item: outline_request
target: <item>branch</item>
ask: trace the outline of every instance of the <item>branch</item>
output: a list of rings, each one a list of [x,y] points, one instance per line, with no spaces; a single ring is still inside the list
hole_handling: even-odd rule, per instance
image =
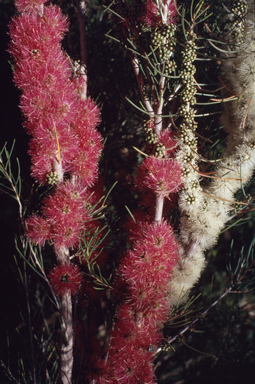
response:
[[[61,335],[61,384],[70,384],[72,381],[73,355],[73,351],[74,337],[73,332],[72,309],[72,305],[71,294],[68,290],[61,298],[61,309],[60,307],[61,326],[62,330]],[[59,264],[69,262],[69,249],[63,246],[59,250],[55,250],[56,257]]]
[[[212,303],[200,316],[195,319],[181,331],[169,340],[168,339],[167,344],[171,344],[172,343],[181,336],[187,331],[191,328],[192,328],[194,324],[195,324],[208,313],[211,308],[212,308],[222,299],[229,293],[231,292],[236,284],[232,284],[223,294],[219,296],[219,298]],[[157,353],[163,350],[161,346],[159,349],[158,347]]]
[[[60,374],[61,378],[61,384],[71,384],[72,380],[73,358],[73,351],[74,337],[73,333],[72,310],[72,303],[71,294],[69,290],[61,296],[61,306],[60,310],[61,326],[62,330],[61,335],[61,354],[60,358],[61,362],[61,370]],[[58,249],[55,249],[56,258],[59,264],[64,264],[70,262],[70,254],[69,249],[63,246]],[[55,168],[54,170],[57,174],[59,183],[63,182],[63,174],[64,174],[61,162],[55,162]]]
[[[160,223],[162,219],[163,214],[164,196],[158,193],[156,193],[155,213],[154,220],[154,221]]]
[[[17,188],[20,184],[20,174],[19,172],[17,178],[16,182],[12,175],[11,170],[11,156],[14,146],[15,142],[14,140],[10,153],[6,148],[6,143],[3,148],[0,155],[0,170],[6,179],[10,184],[11,188],[14,193],[15,199],[17,201],[19,208],[19,216],[23,229],[24,229],[23,213],[23,209],[22,204],[20,198],[20,194]],[[4,163],[2,159],[2,153],[5,152],[5,155],[7,159],[6,166]],[[17,162],[19,168],[19,164],[18,159],[17,158]],[[19,169],[20,172],[20,168],[17,169]],[[9,168],[9,173],[8,171]]]
[[[167,344],[169,344],[173,343],[176,339],[180,338],[183,334],[191,328],[209,312],[212,308],[218,304],[220,300],[221,300],[228,294],[232,292],[233,293],[235,287],[240,284],[242,278],[240,279],[239,279],[234,283],[232,283],[230,287],[216,299],[207,309],[202,312],[200,316],[195,319],[177,334],[173,337],[171,339],[167,340]],[[159,353],[163,348],[161,347],[157,349],[157,353]]]
[[[164,99],[163,99],[165,88],[164,90],[165,84],[165,77],[162,77],[161,81],[159,85],[159,98],[157,107],[155,113],[154,123],[155,127],[155,131],[159,139],[162,129],[162,119],[161,114],[162,116],[162,111],[164,103]]]
[[[9,368],[7,368],[3,361],[0,358],[0,364],[6,372],[6,373],[12,381],[13,381],[17,384],[20,384],[20,381],[19,381],[14,377]]]
[[[87,50],[86,31],[85,26],[86,16],[88,1],[84,0],[78,1],[80,0],[75,0],[78,14],[78,18],[80,37],[80,47],[81,61],[81,65],[79,71],[80,75],[84,80],[84,87],[82,92],[81,99],[85,100],[87,97]]]
[[[61,298],[61,326],[62,330],[61,345],[61,384],[71,384],[72,380],[73,356],[73,350],[74,338],[73,333],[72,310],[72,301],[70,292],[66,292]]]
[[[28,287],[27,274],[25,269],[24,271],[24,276],[25,286],[26,298],[27,310],[28,314],[29,332],[30,343],[31,349],[31,353],[33,377],[33,383],[36,384],[37,382],[36,376],[35,361],[35,356],[33,338],[34,340],[33,333],[33,329],[31,319],[31,309],[29,299],[28,291]]]
[[[153,116],[154,115],[154,111],[150,103],[148,96],[145,92],[143,85],[143,82],[140,71],[137,57],[133,56],[135,55],[130,55],[131,61],[138,84],[141,96],[145,107],[148,112],[149,113]]]

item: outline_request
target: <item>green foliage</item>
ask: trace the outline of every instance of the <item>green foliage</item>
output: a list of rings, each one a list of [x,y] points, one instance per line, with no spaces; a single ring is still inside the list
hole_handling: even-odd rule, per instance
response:
[[[7,143],[6,142],[0,153],[0,171],[2,175],[0,179],[4,179],[5,183],[0,183],[0,187],[2,187],[3,192],[7,193],[7,194],[13,198],[20,204],[21,187],[20,166],[18,158],[16,158],[17,166],[17,175],[16,177],[13,175],[11,163],[11,158],[15,143],[14,141],[9,153],[6,147]]]

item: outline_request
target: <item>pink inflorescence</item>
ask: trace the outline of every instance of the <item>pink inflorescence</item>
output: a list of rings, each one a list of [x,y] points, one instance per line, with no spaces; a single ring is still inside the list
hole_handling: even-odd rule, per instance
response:
[[[16,0],[15,3],[17,9],[20,13],[25,12],[30,12],[39,11],[42,9],[43,5],[43,4],[47,2],[47,0]]]
[[[161,223],[140,223],[139,232],[141,236],[134,244],[132,250],[128,252],[122,261],[118,271],[126,285],[126,299],[120,306],[118,310],[114,328],[111,334],[108,354],[108,360],[104,375],[103,383],[154,383],[153,357],[161,340],[160,330],[167,318],[169,308],[167,300],[167,287],[172,271],[176,264],[178,257],[178,247],[171,226],[163,220]]]
[[[33,243],[37,245],[44,246],[46,241],[50,239],[50,227],[46,219],[39,216],[39,215],[34,214],[31,216],[26,220],[27,232],[29,238]]]
[[[54,290],[58,296],[61,296],[68,292],[69,292],[73,295],[77,293],[79,289],[82,279],[82,274],[80,271],[79,267],[73,264],[69,263],[64,263],[66,264],[61,264],[57,266],[52,270],[50,272],[48,277],[52,285]]]
[[[98,172],[98,161],[102,148],[102,139],[96,128],[100,121],[100,111],[92,99],[81,100],[80,89],[84,81],[79,75],[74,77],[70,61],[61,47],[61,42],[68,27],[68,23],[58,6],[46,5],[44,0],[17,0],[16,5],[21,14],[13,18],[10,27],[10,35],[11,39],[9,50],[14,62],[14,80],[21,92],[21,109],[25,118],[24,125],[31,136],[29,152],[32,164],[31,169],[32,175],[39,184],[58,184],[52,194],[45,199],[41,217],[37,215],[33,215],[27,219],[28,238],[36,244],[43,246],[49,240],[57,250],[63,247],[72,248],[77,246],[84,230],[84,222],[88,220],[88,213],[85,208],[85,201],[88,197],[88,189],[95,183]],[[64,181],[68,179],[73,182]]]
[[[78,150],[72,160],[71,170],[73,174],[78,175],[81,180],[87,185],[91,185],[94,183],[97,176],[97,167],[99,155],[102,149],[102,138],[98,131],[95,129],[100,120],[99,110],[95,102],[90,99],[84,100],[79,100],[78,105],[77,112],[72,124],[74,132],[78,141]]]
[[[157,157],[146,157],[143,161],[138,173],[137,182],[138,187],[142,190],[145,188],[148,188],[161,195],[166,196],[179,190],[181,185],[182,168],[180,163],[175,160],[167,158],[166,159]]]
[[[162,24],[162,19],[159,8],[158,7],[153,0],[147,0],[146,4],[144,8],[143,14],[141,18],[141,21],[149,27],[157,27],[161,22]],[[167,24],[175,24],[177,19],[176,3],[174,0],[172,0],[169,5],[168,7],[167,16]],[[164,5],[166,2],[166,0],[164,0]]]
[[[20,1],[16,3],[23,13],[13,19],[10,28],[11,41],[9,50],[14,60],[14,81],[22,92],[21,99],[21,109],[25,119],[25,127],[32,136],[29,153],[32,161],[32,175],[40,183],[47,184],[49,174],[56,169],[56,164],[62,167],[63,173],[70,172],[81,179],[86,184],[92,185],[97,175],[97,163],[102,147],[101,135],[94,129],[100,120],[99,110],[95,103],[89,99],[82,101],[78,92],[81,80],[75,81],[72,76],[72,70],[70,62],[60,44],[63,37],[68,28],[68,23],[58,7],[52,5],[44,6],[44,1]],[[40,13],[36,10],[40,5]]]
[[[29,217],[26,221],[28,229],[28,236],[35,244],[44,245],[45,241],[50,240],[54,243],[56,250],[62,247],[72,248],[78,245],[84,230],[85,222],[89,220],[89,214],[85,207],[84,201],[88,198],[88,192],[84,190],[78,185],[74,185],[70,182],[67,182],[60,184],[55,193],[45,198],[44,203],[43,201],[44,206],[42,210],[42,217],[35,215]]]
[[[173,133],[170,131],[166,129],[165,129],[161,131],[160,136],[160,141],[163,145],[165,149],[165,154],[168,158],[169,157],[173,156],[176,150],[178,145],[176,140],[173,136]]]

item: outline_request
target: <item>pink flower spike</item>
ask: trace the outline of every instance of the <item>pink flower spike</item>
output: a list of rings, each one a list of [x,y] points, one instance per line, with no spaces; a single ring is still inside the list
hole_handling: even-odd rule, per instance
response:
[[[46,241],[50,239],[50,228],[47,222],[47,220],[37,215],[33,215],[26,220],[27,230],[27,235],[30,240],[36,245],[44,246],[45,242]]]
[[[152,0],[148,0],[145,7],[144,14],[142,18],[142,21],[149,27],[153,26],[154,27],[161,22],[160,14],[156,5]]]
[[[51,237],[57,249],[63,246],[70,248],[77,246],[80,240],[84,227],[84,221],[88,220],[89,216],[84,205],[84,200],[88,197],[86,192],[80,185],[74,185],[70,182],[67,182],[60,185],[53,195],[47,197],[44,201],[43,215],[47,218],[51,231]]]
[[[127,230],[128,236],[128,242],[132,245],[133,245],[135,241],[139,240],[142,236],[143,235],[142,230],[144,224],[151,222],[151,219],[149,215],[145,215],[144,211],[139,210],[132,213],[133,217],[134,218],[129,217],[127,222],[125,225],[125,229]]]
[[[98,107],[94,101],[89,98],[85,100],[80,100],[77,102],[78,106],[77,111],[78,109],[78,115],[77,113],[76,119],[73,123],[74,127],[76,133],[82,135],[84,131],[91,130],[95,128],[100,122],[101,121],[100,116],[100,111]]]
[[[160,12],[158,7],[153,0],[148,0],[145,6],[144,12],[141,18],[141,21],[147,25],[149,27],[157,27],[162,21]],[[168,7],[167,20],[167,24],[175,24],[177,20],[177,16],[178,16],[176,9],[176,3],[175,0],[171,1]],[[164,6],[166,2],[166,0],[164,0]]]
[[[77,293],[79,289],[82,278],[82,274],[80,271],[79,267],[70,263],[65,264],[61,264],[57,266],[52,270],[50,271],[49,275],[49,279],[57,295],[61,296],[69,291],[73,295]]]
[[[182,173],[181,168],[181,164],[171,159],[165,159],[154,157],[145,158],[139,171],[137,179],[137,183],[141,190],[145,187],[149,188],[158,193],[165,196],[178,191],[182,183],[181,179]]]
[[[173,134],[169,130],[165,129],[161,132],[160,137],[160,142],[164,145],[165,149],[165,152],[168,157],[170,157],[177,148],[178,144],[177,140],[173,138]]]
[[[30,12],[34,10],[39,10],[41,5],[42,7],[44,3],[46,3],[47,0],[16,0],[15,3],[15,5],[17,9],[20,13],[25,12]]]

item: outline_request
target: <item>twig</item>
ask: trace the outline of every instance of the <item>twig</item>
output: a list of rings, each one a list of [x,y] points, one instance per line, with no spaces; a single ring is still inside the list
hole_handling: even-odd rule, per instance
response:
[[[145,107],[147,111],[148,112],[153,115],[154,115],[154,111],[151,105],[147,94],[145,94],[144,90],[143,83],[139,67],[139,65],[137,57],[132,54],[130,55],[131,61],[131,65],[132,63],[133,68],[138,84],[141,96]]]
[[[20,384],[20,382],[14,377],[9,368],[8,369],[2,360],[1,358],[0,360],[0,364],[7,373],[9,376],[9,378],[17,384]]]
[[[19,217],[21,221],[22,225],[23,226],[24,226],[23,217],[23,209],[21,201],[17,190],[13,183],[11,176],[9,175],[7,170],[3,162],[1,156],[0,158],[0,165],[3,169],[5,174],[6,179],[8,180],[15,195],[15,197],[19,207]]]
[[[84,80],[84,86],[82,92],[81,97],[84,101],[87,97],[87,49],[86,32],[85,25],[86,17],[87,5],[87,1],[85,0],[75,0],[78,14],[78,18],[80,37],[80,42],[81,64],[81,68],[79,71],[81,76]]]
[[[28,286],[26,269],[26,264],[23,265],[25,265],[24,272],[24,280],[25,284],[26,300],[28,316],[29,330],[29,334],[31,350],[32,365],[33,379],[33,383],[35,384],[37,383],[35,365],[35,355],[34,351],[33,334],[32,329],[31,314],[30,301],[29,303]]]
[[[157,135],[159,139],[160,135],[160,134],[162,130],[162,112],[164,101],[163,97],[164,93],[165,81],[165,77],[162,77],[161,81],[159,85],[159,98],[157,106],[155,113],[154,122],[155,128],[155,132]]]
[[[195,324],[202,318],[221,300],[229,293],[231,293],[234,287],[238,284],[239,284],[239,281],[236,282],[231,284],[231,286],[222,294],[205,310],[204,310],[200,316],[195,319],[182,330],[177,334],[173,337],[167,341],[167,344],[171,344],[172,343],[177,339],[179,338]],[[158,354],[161,350],[162,352],[162,347],[161,347],[157,349],[157,352]]]
[[[245,114],[242,120],[240,126],[240,130],[242,127],[243,135],[245,140],[248,141],[248,140],[245,133],[245,125],[248,113],[252,100],[252,98],[250,98],[248,105],[246,109]]]
[[[238,202],[234,201],[223,198],[221,198],[217,196],[212,195],[202,191],[197,191],[200,193],[208,197],[212,197],[211,198],[219,200],[228,202],[232,204],[235,204]],[[240,202],[239,201],[238,204],[245,205],[246,207],[247,203]]]

